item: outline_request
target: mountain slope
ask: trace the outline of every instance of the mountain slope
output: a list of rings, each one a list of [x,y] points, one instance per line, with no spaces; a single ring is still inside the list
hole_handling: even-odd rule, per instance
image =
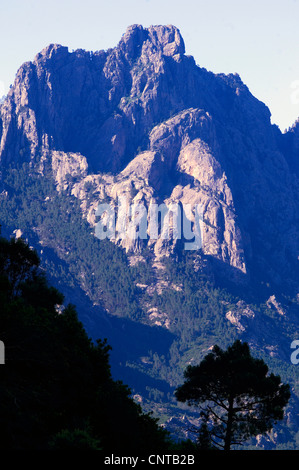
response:
[[[296,383],[296,369],[290,362],[290,345],[297,332],[298,292],[299,206],[297,125],[284,135],[271,123],[269,109],[253,96],[237,74],[216,75],[196,65],[193,58],[185,54],[184,40],[175,26],[150,26],[133,25],[129,27],[115,48],[99,52],[73,51],[59,45],[50,45],[38,54],[33,61],[22,65],[0,111],[1,217],[1,222],[9,234],[18,229],[42,251],[41,257],[65,292],[81,292],[77,299],[86,315],[84,324],[94,331],[112,321],[117,330],[117,322],[126,322],[134,337],[142,323],[150,338],[153,326],[160,332],[162,349],[150,339],[143,352],[138,347],[126,361],[125,373],[132,373],[133,385],[138,383],[152,406],[162,395],[167,417],[177,412],[166,407],[171,401],[169,388],[179,384],[186,363],[198,360],[214,342],[227,343],[237,336],[249,340],[256,350],[263,354]],[[98,221],[96,213],[99,203],[116,210],[120,198],[126,198],[127,204],[144,205],[148,217],[151,204],[176,204],[183,208],[201,206],[201,249],[185,251],[184,240],[167,237],[141,239],[117,236],[111,242],[93,237]],[[145,391],[148,378],[162,380],[163,385],[154,385]],[[195,213],[188,214],[194,229]],[[115,345],[126,340],[116,335]],[[117,371],[121,360],[115,357]]]

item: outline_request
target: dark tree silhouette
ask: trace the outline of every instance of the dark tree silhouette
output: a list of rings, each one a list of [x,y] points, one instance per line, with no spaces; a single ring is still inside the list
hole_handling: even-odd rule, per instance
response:
[[[24,240],[20,238],[16,239],[11,237],[10,241],[0,236],[0,274],[7,276],[10,283],[11,295],[14,296],[20,292],[20,288],[22,284],[32,278],[37,271],[40,261],[36,252],[30,248]],[[0,228],[0,234],[1,232],[1,226]]]
[[[277,421],[282,419],[284,415],[284,409],[288,402],[290,397],[289,385],[281,383],[280,377],[268,372],[268,367],[263,360],[252,358],[248,344],[237,340],[224,352],[217,344],[198,366],[188,366],[184,375],[186,380],[183,385],[177,388],[175,395],[178,400],[201,408],[204,422],[209,424],[209,435],[214,446],[219,449],[230,450],[232,445],[241,444],[250,438],[259,434],[263,434],[270,430]]]
[[[110,347],[105,340],[91,341],[79,319],[75,306],[71,304],[65,305],[63,295],[55,288],[49,284],[45,273],[40,266],[38,255],[22,240],[6,240],[0,236],[0,326],[1,340],[5,345],[5,365],[0,368],[0,450],[101,450],[107,454],[113,452],[124,453],[129,451],[147,453],[154,449],[157,453],[166,451],[171,444],[168,433],[158,425],[158,421],[144,411],[131,397],[131,390],[121,382],[113,379],[109,361]],[[63,308],[57,310],[57,304]]]

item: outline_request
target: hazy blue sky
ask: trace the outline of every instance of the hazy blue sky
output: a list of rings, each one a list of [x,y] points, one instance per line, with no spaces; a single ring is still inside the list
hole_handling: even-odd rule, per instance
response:
[[[272,114],[272,122],[278,124],[282,130],[290,126],[299,115],[299,0],[124,0],[99,1],[95,0],[0,0],[0,95],[7,91],[19,66],[24,62],[33,59],[37,52],[51,43],[60,43],[72,49],[81,48],[94,51],[116,46],[121,36],[129,25],[137,23],[146,27],[152,24],[173,24],[179,28],[184,39],[187,53],[193,55],[197,64],[217,73],[238,73],[254,95],[268,106]]]

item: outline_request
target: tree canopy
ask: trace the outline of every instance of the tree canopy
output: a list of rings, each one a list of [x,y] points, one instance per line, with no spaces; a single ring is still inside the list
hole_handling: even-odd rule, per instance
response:
[[[268,367],[263,360],[252,357],[248,344],[237,340],[225,350],[216,345],[210,353],[206,355],[200,364],[195,366],[188,366],[184,374],[185,380],[184,384],[178,387],[175,393],[176,397],[179,401],[200,407],[203,425],[200,431],[201,439],[207,441],[207,435],[211,446],[229,451],[232,445],[241,444],[253,436],[265,433],[270,430],[277,421],[283,419],[284,409],[290,398],[289,384],[282,384],[279,376],[269,372]]]
[[[63,295],[48,283],[45,273],[40,269],[38,255],[22,240],[0,238],[0,339],[5,343],[5,364],[0,369],[0,448],[8,450],[71,449],[102,450],[106,452],[126,452],[133,449],[144,452],[154,449],[163,451],[168,445],[168,434],[158,426],[157,421],[143,412],[140,406],[133,401],[130,389],[123,383],[112,378],[109,361],[109,346],[105,340],[100,339],[95,343],[90,340],[77,316],[76,308],[72,305],[63,306]]]

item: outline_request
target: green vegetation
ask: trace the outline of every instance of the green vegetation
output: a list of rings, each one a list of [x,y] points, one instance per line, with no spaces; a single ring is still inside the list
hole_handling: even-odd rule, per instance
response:
[[[200,447],[209,449],[213,447],[230,451],[232,446],[242,444],[252,436],[268,432],[278,420],[283,420],[284,410],[290,398],[290,388],[288,384],[282,384],[280,377],[269,373],[268,367],[263,360],[252,357],[247,343],[236,340],[225,352],[218,346],[214,346],[212,351],[203,360],[198,366],[188,366],[185,372],[185,382],[176,391],[176,396],[179,401],[186,402],[190,405],[200,407],[203,423],[200,429],[199,438]]]
[[[116,315],[133,319],[140,319],[141,313],[138,303],[139,290],[135,285],[133,275],[128,264],[124,251],[107,240],[100,241],[95,237],[91,235],[92,230],[90,226],[82,217],[80,203],[77,199],[66,192],[58,192],[52,179],[33,173],[25,163],[22,167],[8,170],[5,183],[10,197],[1,197],[0,219],[4,227],[13,227],[17,225],[32,239],[36,238],[37,233],[41,237],[48,248],[53,248],[54,252],[70,267],[70,277],[74,277],[79,285],[88,292],[90,299],[94,302],[101,305]],[[63,266],[60,262],[60,277],[64,278]],[[54,271],[52,275],[57,276]]]
[[[80,202],[67,191],[58,192],[50,174],[41,175],[26,163],[20,168],[12,168],[3,173],[0,194],[0,220],[8,236],[18,227],[23,232],[23,236],[37,249],[47,276],[54,280],[56,286],[75,288],[81,287],[91,302],[104,308],[121,321],[126,322],[134,347],[122,365],[134,385],[133,393],[141,393],[143,411],[151,411],[163,421],[171,417],[177,417],[184,413],[191,417],[191,412],[176,401],[173,392],[182,381],[186,364],[198,364],[214,343],[226,348],[240,336],[240,332],[226,319],[226,313],[234,308],[243,295],[231,294],[228,288],[216,284],[205,264],[205,259],[200,253],[178,252],[174,258],[162,260],[165,268],[162,278],[165,283],[162,294],[155,290],[155,274],[150,262],[152,254],[149,248],[142,252],[145,261],[131,267],[123,250],[107,240],[97,240],[91,227],[82,216]],[[265,330],[270,336],[279,330],[279,340],[287,354],[297,328],[296,313],[289,317],[278,315],[264,303],[252,306],[258,319],[266,325]],[[267,340],[262,338],[254,351],[255,355],[266,361],[273,371],[281,376],[283,380],[291,383],[294,394],[290,403],[295,409],[298,405],[298,377],[296,367],[286,360],[275,357],[268,348]],[[152,331],[153,321],[149,318],[148,307],[155,307],[167,317],[168,329],[155,327],[170,335],[166,342],[154,334],[148,335],[156,341],[148,340],[144,348],[145,334],[135,334],[135,325],[145,324]],[[291,449],[296,446],[297,423],[290,420],[290,429],[279,431],[283,434],[281,440]],[[71,429],[59,429],[59,442],[64,439],[72,442],[77,439],[77,431],[89,434],[89,428],[82,429],[75,426]],[[154,288],[151,293],[136,286],[137,282]],[[276,346],[276,340],[274,335],[271,340]],[[195,265],[200,265],[200,269],[194,269]]]
[[[121,382],[112,379],[109,361],[109,346],[106,340],[91,341],[78,319],[75,307],[71,304],[63,306],[64,298],[60,292],[48,284],[45,272],[41,270],[39,257],[21,238],[8,240],[0,237],[0,323],[1,339],[6,346],[5,365],[0,370],[0,417],[1,421],[0,448],[6,450],[92,450],[124,454],[134,452],[139,454],[187,451],[195,453],[201,448],[189,441],[175,443],[170,440],[169,435],[150,414],[146,413],[131,399],[131,390]],[[200,366],[188,368],[185,375],[187,382],[177,390],[177,399],[194,403],[209,400],[227,409],[224,403],[233,396],[233,404],[231,422],[227,419],[225,428],[217,425],[217,435],[226,431],[225,448],[229,448],[236,436],[244,438],[270,429],[273,421],[282,418],[282,409],[288,401],[288,386],[280,386],[280,378],[273,375],[266,377],[268,369],[264,362],[251,357],[247,346],[237,342],[224,353],[218,346],[204,360]],[[214,434],[207,427],[208,417],[214,417],[214,430],[216,417],[223,423],[223,416],[219,417],[208,407],[203,414],[205,419],[200,431],[200,444],[208,445],[207,438]],[[159,399],[159,391],[150,389],[155,399]],[[228,440],[228,428],[232,431]]]
[[[40,269],[37,254],[22,240],[0,238],[0,325],[1,339],[6,346],[5,365],[0,368],[0,449],[5,450],[29,450],[52,449],[98,450],[125,453],[132,449],[139,452],[164,451],[170,446],[167,433],[158,426],[156,420],[142,410],[131,398],[129,388],[121,382],[112,380],[109,362],[109,347],[105,341],[99,340],[95,343],[90,340],[78,319],[74,306],[68,304],[60,314],[58,308],[63,302],[63,295],[54,288],[48,285],[44,272]]]
[[[188,252],[183,252],[179,260],[175,263],[170,259],[165,259],[164,263],[166,267],[166,278],[174,285],[180,287],[177,289],[169,288],[163,291],[163,296],[156,295],[154,299],[154,303],[157,307],[166,312],[170,320],[171,329],[175,332],[181,331],[182,341],[190,342],[200,337],[205,338],[216,338],[226,339],[227,343],[233,339],[235,333],[231,326],[225,317],[226,309],[226,303],[233,300],[225,290],[215,287],[214,283],[205,272],[197,272],[194,268],[195,258],[201,255]]]
[[[169,331],[173,333],[175,338],[170,348],[163,356],[154,353],[148,358],[153,364],[152,371],[154,375],[158,373],[160,377],[175,386],[181,382],[186,363],[202,360],[203,351],[209,349],[212,345],[220,342],[221,346],[226,346],[237,338],[237,331],[225,317],[228,305],[237,301],[223,289],[216,287],[204,269],[201,273],[194,270],[194,264],[201,255],[185,252],[175,262],[168,258],[163,260],[164,267],[166,267],[163,278],[169,285],[163,289],[163,293],[159,294],[156,290],[152,295],[144,294],[143,300],[145,304],[149,304],[167,315],[169,323]],[[150,281],[153,277],[149,263],[139,263],[140,269],[138,273],[144,283]]]

